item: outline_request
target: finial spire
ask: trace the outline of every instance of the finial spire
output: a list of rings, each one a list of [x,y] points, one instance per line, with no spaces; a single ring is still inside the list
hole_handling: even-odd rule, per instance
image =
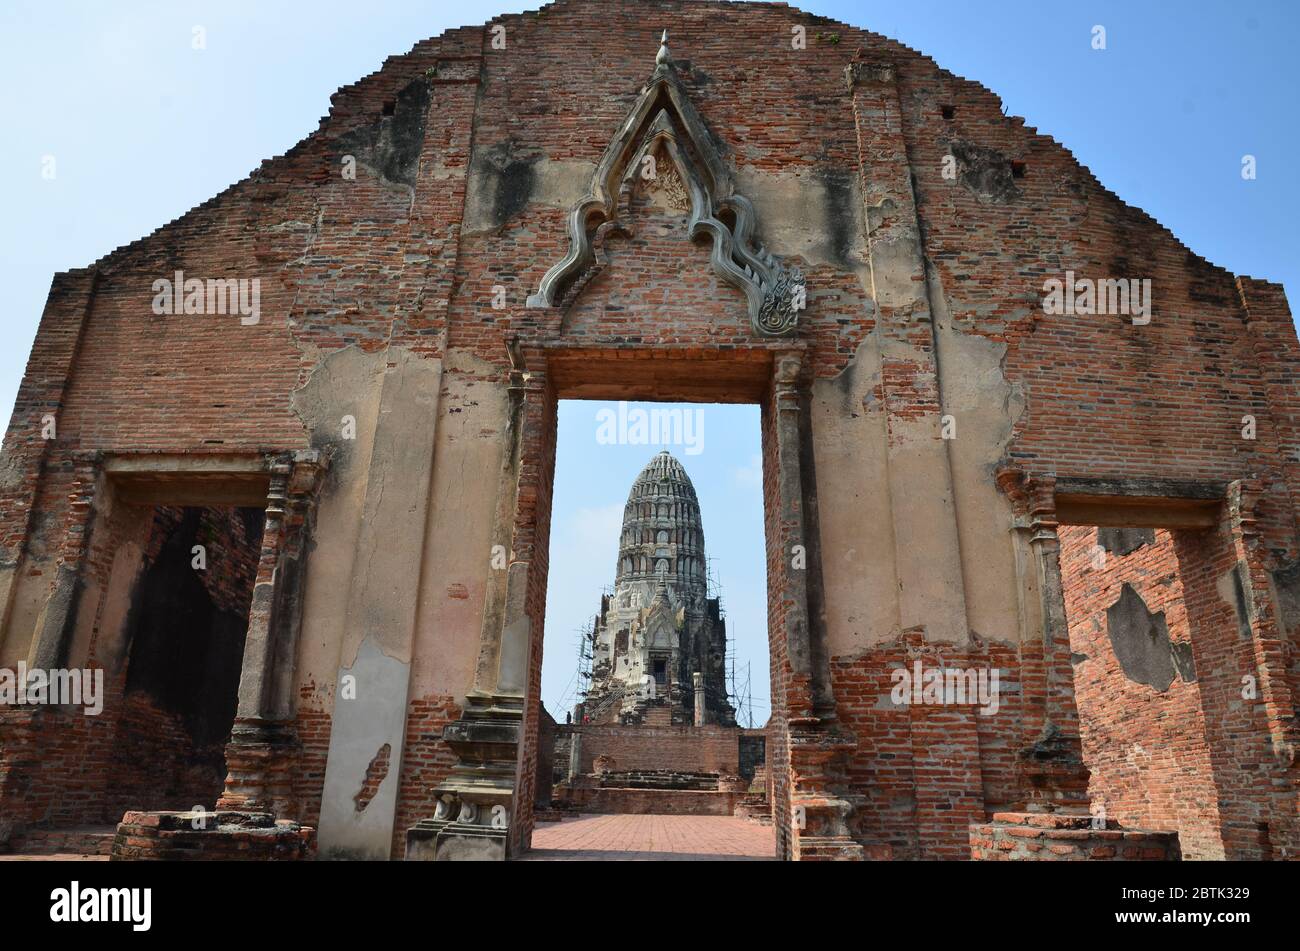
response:
[[[667,46],[668,36],[668,31],[664,29],[661,39],[661,44],[656,57],[656,65],[663,65],[671,62],[671,56]]]

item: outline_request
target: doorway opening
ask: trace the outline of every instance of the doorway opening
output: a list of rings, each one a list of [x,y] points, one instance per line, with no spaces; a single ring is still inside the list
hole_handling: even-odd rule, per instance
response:
[[[225,748],[235,716],[242,659],[265,516],[258,507],[157,506],[145,509],[145,541],[131,595],[121,646],[126,657],[115,737],[109,757],[106,811],[111,820],[130,810],[214,808],[226,778]]]
[[[1123,828],[1177,831],[1183,859],[1263,859],[1270,849],[1259,830],[1272,813],[1268,755],[1244,738],[1266,728],[1264,703],[1249,688],[1255,670],[1243,554],[1217,510],[1209,508],[1169,520],[1098,519],[1102,525],[1083,520],[1060,526],[1061,563],[1076,699],[1094,821]]]
[[[758,405],[561,399],[558,403],[541,689],[538,770],[531,858],[708,857],[771,858],[775,851],[766,750],[771,684],[761,416]]]

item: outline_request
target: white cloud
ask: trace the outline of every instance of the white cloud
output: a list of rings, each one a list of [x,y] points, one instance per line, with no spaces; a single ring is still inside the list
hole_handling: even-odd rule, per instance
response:
[[[760,488],[762,484],[762,460],[760,454],[753,454],[750,459],[749,465],[732,469],[733,478],[737,485],[752,488]]]

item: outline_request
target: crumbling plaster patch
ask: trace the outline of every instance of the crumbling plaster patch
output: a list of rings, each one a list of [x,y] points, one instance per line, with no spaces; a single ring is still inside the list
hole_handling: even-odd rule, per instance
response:
[[[335,675],[342,662],[339,647],[344,641],[348,596],[366,491],[366,481],[387,354],[383,351],[368,353],[354,346],[319,355],[304,385],[292,394],[291,406],[306,428],[313,447],[329,452],[330,462],[317,504],[317,514],[308,563],[297,669],[299,684],[315,684],[315,693],[306,701],[312,709],[328,710],[332,707]],[[345,415],[356,419],[356,440],[342,438]]]
[[[736,174],[737,190],[748,198],[754,206],[762,240],[768,250],[780,258],[801,259],[811,265],[824,265],[855,272],[865,291],[870,289],[869,268],[866,262],[866,248],[856,211],[863,204],[856,176],[825,168],[793,173],[769,173],[741,167]]]
[[[1026,402],[1021,388],[1007,380],[1004,370],[1007,345],[961,329],[954,323],[948,299],[934,266],[927,265],[927,280],[933,315],[943,414],[953,416],[955,438],[945,440],[952,476],[952,484],[966,600],[966,614],[970,631],[994,642],[1017,642],[1021,639],[1016,560],[1011,530],[1014,517],[1009,501],[997,487],[995,473],[1006,458],[1016,424],[1024,411]]]
[[[1119,598],[1106,610],[1107,632],[1114,652],[1124,674],[1129,680],[1150,686],[1162,693],[1168,690],[1176,675],[1175,661],[1167,627],[1164,612],[1151,613],[1141,596],[1129,583],[1124,582]]]
[[[816,380],[811,387],[810,416],[816,469],[823,583],[829,653],[833,656],[860,652],[868,646],[895,638],[899,628],[893,531],[888,484],[884,411],[877,396],[880,385],[880,360],[877,339],[869,336],[860,344],[851,363],[835,378]]]
[[[377,751],[387,744],[400,752],[405,725],[406,704],[391,704],[391,696],[406,697],[411,666],[386,655],[370,637],[359,648],[353,665],[339,668],[335,715],[330,735],[327,774],[321,805],[319,840],[321,857],[369,860],[389,859],[400,772],[400,755],[392,755],[387,772],[364,809],[358,809],[356,796],[366,779]],[[342,694],[347,685],[355,688],[355,696],[349,699]],[[340,715],[346,704],[348,715]]]
[[[443,379],[442,418],[436,434],[431,508],[424,549],[416,627],[412,696],[462,696],[473,680],[488,579],[491,570],[491,540],[499,487],[497,477],[507,445],[509,394],[499,368],[455,347],[448,351]],[[480,558],[465,558],[466,552],[480,552]]]

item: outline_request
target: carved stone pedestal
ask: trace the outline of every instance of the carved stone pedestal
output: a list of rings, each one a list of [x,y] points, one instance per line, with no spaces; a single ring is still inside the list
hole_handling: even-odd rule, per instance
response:
[[[458,762],[435,793],[437,803],[434,817],[422,820],[408,830],[405,861],[500,861],[511,857],[509,825],[514,798],[516,757],[522,729],[522,701],[506,697],[471,697],[462,718],[444,727],[443,738],[458,756]]]
[[[845,788],[837,769],[846,754],[856,746],[856,740],[831,728],[811,723],[806,727],[792,723],[790,734],[791,777],[793,781],[792,795],[794,859],[801,861],[862,861],[865,857],[863,847],[850,835],[849,820],[857,804],[852,797],[841,792]]]

